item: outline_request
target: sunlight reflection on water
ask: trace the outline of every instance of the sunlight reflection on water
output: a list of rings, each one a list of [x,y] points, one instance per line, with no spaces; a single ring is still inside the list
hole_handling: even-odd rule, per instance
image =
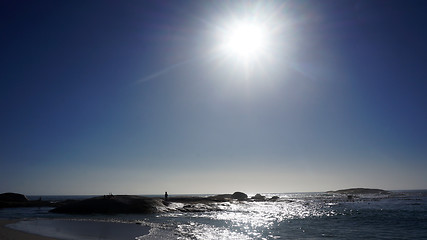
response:
[[[181,233],[182,237],[177,238],[180,239],[188,239],[186,238],[195,239],[237,239],[235,240],[241,239],[243,240],[248,239],[252,239],[252,238],[242,233],[234,232],[226,227],[215,227],[210,225],[197,223],[191,221],[190,224],[185,224],[179,225],[177,230]]]
[[[177,230],[183,238],[180,239],[272,239],[279,238],[272,230],[282,222],[294,219],[301,219],[309,217],[314,217],[331,216],[335,214],[330,207],[334,203],[325,204],[325,201],[317,201],[311,197],[311,202],[304,199],[297,199],[290,196],[281,196],[281,200],[274,202],[242,202],[222,203],[217,206],[223,211],[217,211],[196,213],[171,213],[167,214],[169,217],[182,219],[187,217],[195,219],[192,221],[183,221],[177,226]]]
[[[79,221],[84,221],[84,227],[90,226],[91,220],[103,226],[100,222],[105,222],[116,231],[120,226],[131,227],[149,227],[149,235],[137,234],[139,240],[194,239],[317,239],[326,237],[332,239],[363,239],[379,236],[385,239],[395,238],[402,239],[427,239],[427,194],[423,191],[397,192],[390,195],[359,195],[349,199],[347,195],[326,194],[322,193],[264,194],[268,200],[277,195],[281,197],[276,201],[265,201],[261,202],[251,201],[238,201],[210,204],[192,204],[174,203],[168,206],[171,211],[155,214],[92,215],[88,216],[62,215],[53,215],[42,209],[0,209],[0,215],[7,219],[12,217],[39,219],[53,220],[57,223],[62,223],[66,219],[68,227]]]

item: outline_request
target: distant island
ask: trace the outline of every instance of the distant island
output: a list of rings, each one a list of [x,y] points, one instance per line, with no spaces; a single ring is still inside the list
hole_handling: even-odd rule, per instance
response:
[[[343,189],[334,191],[328,191],[325,193],[329,193],[346,194],[385,194],[383,195],[392,193],[391,192],[384,190],[380,189],[362,188],[351,188],[347,189]]]

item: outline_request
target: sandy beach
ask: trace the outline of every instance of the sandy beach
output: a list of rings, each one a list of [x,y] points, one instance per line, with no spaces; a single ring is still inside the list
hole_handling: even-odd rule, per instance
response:
[[[18,222],[20,220],[0,220],[0,239],[3,240],[58,240],[56,239],[37,235],[23,232],[6,227],[7,224],[10,224]]]
[[[105,240],[128,239],[134,239],[149,234],[150,227],[132,223],[109,222],[101,221],[90,221],[41,219],[25,220],[26,221],[14,220],[1,220],[0,237],[1,240],[13,240],[17,239],[24,240],[28,239],[37,240],[71,239],[101,239]],[[13,229],[6,226],[8,224],[13,224]]]

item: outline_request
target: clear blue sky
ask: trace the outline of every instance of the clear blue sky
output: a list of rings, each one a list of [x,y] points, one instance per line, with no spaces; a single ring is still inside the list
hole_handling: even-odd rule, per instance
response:
[[[427,1],[273,1],[266,2],[206,1],[0,1],[0,192],[10,191],[28,194],[105,194],[110,192],[132,194],[185,193],[268,192],[321,191],[352,187],[372,187],[388,189],[426,189],[427,185],[427,12]],[[250,63],[217,51],[221,33],[232,20],[255,16],[268,23],[269,41],[267,51]]]

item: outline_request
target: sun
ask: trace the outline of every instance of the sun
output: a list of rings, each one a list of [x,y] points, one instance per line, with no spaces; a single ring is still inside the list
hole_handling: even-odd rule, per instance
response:
[[[237,21],[232,24],[222,32],[222,49],[226,55],[237,58],[241,60],[247,61],[251,61],[259,57],[266,51],[268,44],[268,36],[267,31],[265,26],[260,23],[246,20]]]

